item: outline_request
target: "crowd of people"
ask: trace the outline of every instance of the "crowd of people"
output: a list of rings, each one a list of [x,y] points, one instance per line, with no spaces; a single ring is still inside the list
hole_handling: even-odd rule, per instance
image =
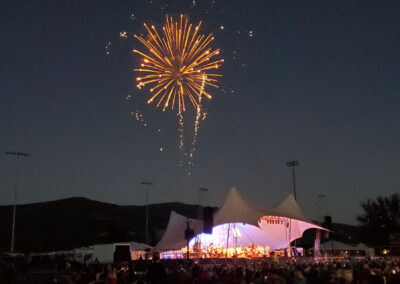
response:
[[[160,283],[218,283],[247,284],[252,283],[256,284],[267,283],[287,284],[342,283],[380,283],[389,284],[400,283],[400,259],[392,258],[358,259],[327,259],[291,258],[246,260],[242,259],[196,260],[160,260],[156,258],[150,261],[141,260],[115,265],[107,265],[96,262],[88,265],[66,262],[52,266],[56,269],[48,270],[46,274],[43,269],[32,270],[27,267],[23,270],[19,269],[16,275],[12,273],[12,267],[5,263],[1,264],[0,277],[0,283],[57,283],[68,284],[75,283],[82,284],[93,283],[105,284]],[[16,281],[11,277],[16,277]]]
[[[188,266],[166,263],[165,270],[165,277],[172,283],[232,283],[245,284],[252,283],[256,284],[261,283],[294,283],[292,284],[313,283],[400,283],[400,273],[399,264],[395,261],[380,260],[370,261],[353,261],[348,260],[332,261],[300,260],[302,259],[290,260],[285,259],[279,262],[261,261],[255,261],[240,263],[203,264],[199,263]],[[157,273],[155,275],[154,283],[161,283]]]

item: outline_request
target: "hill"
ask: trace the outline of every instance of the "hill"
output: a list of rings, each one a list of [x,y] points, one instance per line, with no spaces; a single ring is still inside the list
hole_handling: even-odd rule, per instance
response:
[[[60,200],[17,206],[16,227],[16,252],[39,252],[57,250],[65,250],[97,243],[132,241],[145,242],[145,206],[123,206],[96,201],[85,198],[74,197]],[[154,244],[158,241],[168,222],[170,213],[173,210],[180,214],[194,218],[197,214],[199,208],[195,205],[189,205],[178,203],[149,204],[149,235],[150,243]],[[12,206],[0,206],[0,227],[2,228],[0,236],[0,251],[9,251],[11,232]]]
[[[16,252],[41,252],[59,250],[66,250],[98,243],[105,243],[129,241],[145,242],[145,206],[124,206],[106,203],[78,197],[71,198],[33,204],[19,205],[17,209],[16,228]],[[158,242],[167,225],[171,210],[194,219],[198,212],[198,206],[178,203],[149,204],[149,236],[150,244],[154,245]],[[0,251],[9,251],[10,246],[12,211],[12,206],[0,206],[0,227],[2,228],[0,236]],[[334,224],[335,239],[345,242],[353,243],[357,242],[359,235],[359,227],[340,224]],[[298,243],[306,247],[312,246],[315,238],[315,230],[305,231],[304,237]]]

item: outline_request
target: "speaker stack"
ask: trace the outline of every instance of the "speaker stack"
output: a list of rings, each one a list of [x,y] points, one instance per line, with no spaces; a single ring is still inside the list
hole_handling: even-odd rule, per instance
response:
[[[214,211],[212,207],[204,207],[203,210],[203,232],[208,234],[212,234],[213,224],[213,215]]]

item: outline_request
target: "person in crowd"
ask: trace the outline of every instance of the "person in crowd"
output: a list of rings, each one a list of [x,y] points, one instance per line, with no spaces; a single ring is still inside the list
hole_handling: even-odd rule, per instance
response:
[[[308,283],[306,278],[304,276],[302,272],[303,271],[298,270],[296,271],[295,271],[292,284],[306,284]]]
[[[111,267],[109,265],[108,270],[107,277],[105,281],[105,284],[118,284],[118,281],[117,276],[115,270]]]
[[[154,256],[152,261],[148,268],[148,272],[147,275],[149,280],[151,284],[154,284],[165,283],[166,277],[165,269],[164,265],[160,263],[159,258],[158,256]]]

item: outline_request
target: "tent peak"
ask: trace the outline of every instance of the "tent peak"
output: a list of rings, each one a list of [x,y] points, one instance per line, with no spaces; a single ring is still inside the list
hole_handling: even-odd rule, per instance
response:
[[[287,217],[308,222],[312,222],[306,218],[300,207],[295,199],[293,194],[290,193],[286,198],[277,205],[270,210],[276,214],[276,215],[281,216]]]
[[[296,201],[296,200],[293,194],[291,193],[289,194],[288,194],[286,198],[283,200],[291,200]]]
[[[240,222],[241,223],[251,224],[258,227],[258,221],[264,214],[263,210],[258,209],[254,207],[246,200],[240,195],[236,188],[233,187],[229,192],[228,195],[223,204],[219,209],[214,215],[214,226],[220,224]]]
[[[288,196],[276,206],[274,207],[278,207],[284,204],[295,204],[298,208],[299,206],[297,202],[292,193],[291,193],[287,195]]]
[[[234,194],[240,195],[236,187],[232,187],[229,191],[227,198],[229,198],[229,195]]]

